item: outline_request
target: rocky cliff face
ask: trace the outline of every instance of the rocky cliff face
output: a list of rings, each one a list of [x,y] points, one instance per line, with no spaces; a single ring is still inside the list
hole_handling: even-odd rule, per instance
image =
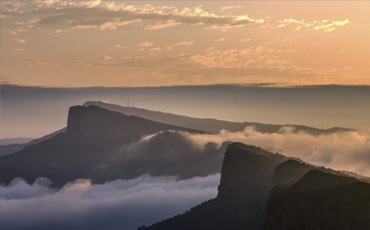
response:
[[[234,143],[229,146],[225,154],[221,175],[221,181],[219,187],[219,192],[217,198],[226,212],[230,215],[234,216],[247,223],[252,229],[258,229],[263,222],[264,218],[265,205],[272,187],[272,183],[271,178],[275,168],[279,164],[288,159],[284,156],[267,152],[257,147]]]
[[[274,170],[277,165],[288,159],[287,157],[281,155],[270,153],[259,148],[238,143],[234,143],[229,145],[225,153],[222,169],[218,196],[214,199],[204,203],[192,209],[186,213],[156,224],[148,228],[141,228],[153,230],[159,229],[163,230],[178,229],[196,230],[201,229],[225,230],[232,229],[234,230],[249,229],[257,230],[262,228],[265,218],[265,210],[266,204],[272,185],[271,178]]]
[[[286,186],[290,186],[295,183],[300,179],[308,172],[311,170],[318,168],[316,167],[294,159],[290,159],[280,164],[276,167],[272,176],[272,182],[273,186],[282,185]]]
[[[178,130],[192,132],[202,132],[196,130],[165,124],[134,116],[128,116],[122,113],[114,112],[95,106],[90,106],[86,107],[82,106],[72,106],[69,110],[66,135],[76,136],[80,139],[87,139],[91,140],[95,139],[110,140],[118,140],[127,142],[127,141],[131,142],[139,138],[144,135],[152,134],[164,130]]]
[[[161,131],[172,130],[178,131],[199,132],[189,129],[160,123],[141,118],[110,111],[94,106],[85,107],[81,106],[75,106],[70,108],[68,118],[68,123],[66,132],[58,134],[50,139],[28,146],[20,151],[10,155],[2,156],[0,160],[0,183],[8,184],[16,177],[21,177],[31,184],[38,177],[47,177],[53,181],[55,186],[59,187],[69,182],[79,178],[86,178],[98,183],[116,179],[126,179],[133,178],[146,173],[150,175],[149,167],[144,167],[141,161],[134,165],[117,158],[117,153],[123,145],[127,144],[139,139],[143,136],[153,134]],[[159,169],[157,174],[167,174],[172,175],[164,165],[162,161],[156,164]]]
[[[161,230],[183,229],[190,230],[210,229],[217,230],[237,230],[248,229],[252,230],[311,229],[318,230],[341,229],[347,230],[354,229],[366,230],[370,225],[370,184],[362,182],[355,178],[347,176],[341,172],[307,164],[298,159],[291,159],[280,155],[267,152],[257,147],[235,143],[228,146],[224,159],[218,196],[214,199],[200,205],[183,214],[153,225],[147,228],[143,227],[140,229]]]

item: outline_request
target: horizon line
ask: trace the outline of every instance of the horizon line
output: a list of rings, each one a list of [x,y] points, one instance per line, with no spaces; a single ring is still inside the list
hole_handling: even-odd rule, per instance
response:
[[[82,89],[105,88],[125,88],[129,89],[142,88],[165,88],[188,87],[217,87],[221,86],[228,87],[245,87],[268,88],[301,88],[324,87],[370,87],[370,85],[364,84],[318,84],[296,85],[285,85],[273,83],[248,83],[250,84],[242,83],[218,84],[204,84],[194,85],[190,84],[188,85],[184,84],[180,85],[174,85],[144,86],[106,86],[102,85],[88,86],[54,86],[32,85],[12,84],[10,83],[0,83],[0,87],[17,87],[28,88],[51,89]]]

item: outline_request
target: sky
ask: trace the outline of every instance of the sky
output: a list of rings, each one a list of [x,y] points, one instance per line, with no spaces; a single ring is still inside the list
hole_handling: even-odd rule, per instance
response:
[[[366,1],[215,1],[108,1],[101,0],[87,1],[43,0],[12,0],[1,2],[1,82],[10,84],[40,86],[76,87],[97,86],[149,86],[264,83],[283,85],[321,85],[325,84],[370,85],[370,69],[368,63],[370,59],[370,2]]]
[[[223,120],[257,122],[275,124],[299,124],[322,128],[338,126],[357,129],[349,132],[314,136],[304,132],[297,133],[287,126],[276,133],[261,133],[250,127],[235,133],[224,130],[217,134],[200,134],[178,133],[172,135],[187,143],[193,143],[197,151],[185,149],[183,153],[200,154],[207,151],[198,151],[199,146],[203,148],[210,142],[221,146],[223,142],[236,141],[263,147],[269,151],[301,158],[307,162],[340,170],[347,170],[369,176],[370,122],[368,115],[370,111],[370,1],[160,1],[52,0],[2,0],[0,12],[0,75],[1,123],[0,138],[40,137],[66,127],[69,107],[91,100],[126,105],[128,99],[136,107],[202,118],[215,118]],[[186,211],[191,207],[216,196],[221,174],[196,177],[187,180],[179,180],[175,177],[153,177],[146,175],[130,180],[118,180],[96,185],[87,180],[74,182],[57,191],[49,187],[48,179],[40,178],[31,186],[22,179],[17,177],[9,186],[1,186],[0,226],[9,229],[23,229],[30,226],[39,229],[69,229],[73,228],[92,229],[136,229],[138,225],[152,223]],[[146,149],[145,140],[134,143],[137,148],[134,152],[141,157],[150,152],[139,152]],[[164,145],[173,143],[173,138],[161,142],[164,146],[163,155],[172,149]],[[157,134],[146,138],[149,144],[161,135]]]

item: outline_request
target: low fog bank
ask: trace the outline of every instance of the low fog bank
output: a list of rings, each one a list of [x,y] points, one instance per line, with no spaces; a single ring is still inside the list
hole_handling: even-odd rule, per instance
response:
[[[317,135],[312,135],[305,132],[295,132],[292,127],[286,126],[276,133],[262,133],[257,131],[252,127],[247,127],[241,132],[229,132],[224,130],[217,134],[193,134],[185,132],[166,131],[147,136],[136,142],[122,146],[112,160],[112,165],[106,165],[107,170],[116,166],[129,171],[134,168],[138,176],[134,179],[128,180],[116,180],[100,184],[93,184],[88,180],[79,180],[68,184],[58,191],[50,187],[53,182],[45,178],[38,178],[34,184],[30,185],[20,178],[15,179],[7,186],[0,186],[1,193],[0,208],[0,228],[9,230],[22,229],[84,229],[99,230],[108,229],[112,230],[119,229],[131,230],[135,229],[140,225],[149,225],[153,223],[184,212],[190,208],[217,195],[217,187],[220,181],[220,173],[202,177],[192,177],[196,175],[208,175],[215,172],[219,172],[226,146],[230,141],[259,146],[271,152],[278,152],[287,156],[298,157],[307,162],[339,170],[351,171],[370,177],[370,131],[356,131]],[[179,175],[177,176],[161,176],[153,177],[153,175]]]
[[[173,175],[182,178],[189,178],[197,176],[204,176],[219,173],[221,169],[225,151],[229,142],[220,142],[216,143],[211,140],[202,140],[203,136],[201,134],[200,138],[192,138],[192,135],[186,132],[165,131],[147,136],[136,142],[127,145],[123,145],[116,155],[112,159],[110,164],[97,170],[103,171],[108,170],[117,169],[126,176],[135,177],[145,174],[149,174],[153,176]]]
[[[351,171],[366,176],[370,177],[370,131],[365,130],[361,131],[339,132],[330,134],[312,135],[305,132],[294,132],[294,128],[286,126],[276,133],[262,133],[257,131],[252,127],[246,127],[243,132],[231,132],[223,131],[216,135],[204,134],[183,134],[197,143],[204,143],[208,142],[221,143],[227,141],[241,142],[246,144],[258,146],[270,152],[278,152],[284,155],[301,158],[303,160],[310,163],[332,168],[336,170],[342,170]]]
[[[276,133],[261,133],[251,126],[246,128],[241,132],[229,132],[224,130],[217,134],[193,134],[185,132],[179,132],[167,131],[148,136],[137,142],[124,147],[121,153],[128,162],[146,162],[148,166],[152,164],[150,173],[155,172],[156,166],[160,161],[162,166],[165,161],[169,162],[168,167],[174,163],[179,167],[170,172],[181,175],[191,174],[196,172],[196,175],[207,175],[207,173],[214,173],[216,169],[220,169],[225,151],[228,143],[235,142],[239,142],[260,147],[268,151],[275,153],[277,152],[287,156],[296,157],[310,163],[339,170],[351,171],[366,176],[370,177],[370,130],[357,131],[339,132],[327,134],[313,135],[303,131],[295,132],[294,128],[290,126],[286,126],[282,128]],[[191,170],[187,166],[194,164]]]
[[[147,225],[184,212],[192,207],[217,195],[217,187],[220,181],[220,173],[206,177],[196,177],[186,180],[178,180],[174,177],[153,177],[145,175],[132,180],[117,180],[103,184],[93,185],[87,180],[79,180],[69,184],[57,191],[49,187],[50,183],[47,178],[40,178],[31,186],[20,178],[16,179],[8,186],[0,186],[1,191],[0,210],[0,228],[9,230],[24,229],[51,229],[55,230],[62,229],[78,229],[101,230],[105,229],[116,230],[133,230],[143,224]]]

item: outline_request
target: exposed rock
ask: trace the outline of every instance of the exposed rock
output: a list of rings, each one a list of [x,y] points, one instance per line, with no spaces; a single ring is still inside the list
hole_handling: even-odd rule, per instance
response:
[[[20,151],[0,158],[0,183],[8,184],[16,177],[22,177],[29,183],[33,183],[36,178],[41,177],[46,177],[52,180],[55,186],[59,187],[71,181],[81,178],[91,179],[93,182],[102,183],[109,180],[134,178],[143,174],[149,174],[154,171],[142,166],[141,162],[135,162],[139,165],[128,164],[127,162],[117,159],[117,154],[122,146],[137,140],[146,135],[168,130],[195,132],[202,132],[185,128],[164,124],[133,116],[129,116],[119,113],[106,110],[96,106],[82,107],[84,106],[75,106],[70,108],[66,132],[60,133],[49,139],[26,147]],[[157,168],[164,168],[157,172],[167,175],[166,167],[162,163],[158,161]]]

